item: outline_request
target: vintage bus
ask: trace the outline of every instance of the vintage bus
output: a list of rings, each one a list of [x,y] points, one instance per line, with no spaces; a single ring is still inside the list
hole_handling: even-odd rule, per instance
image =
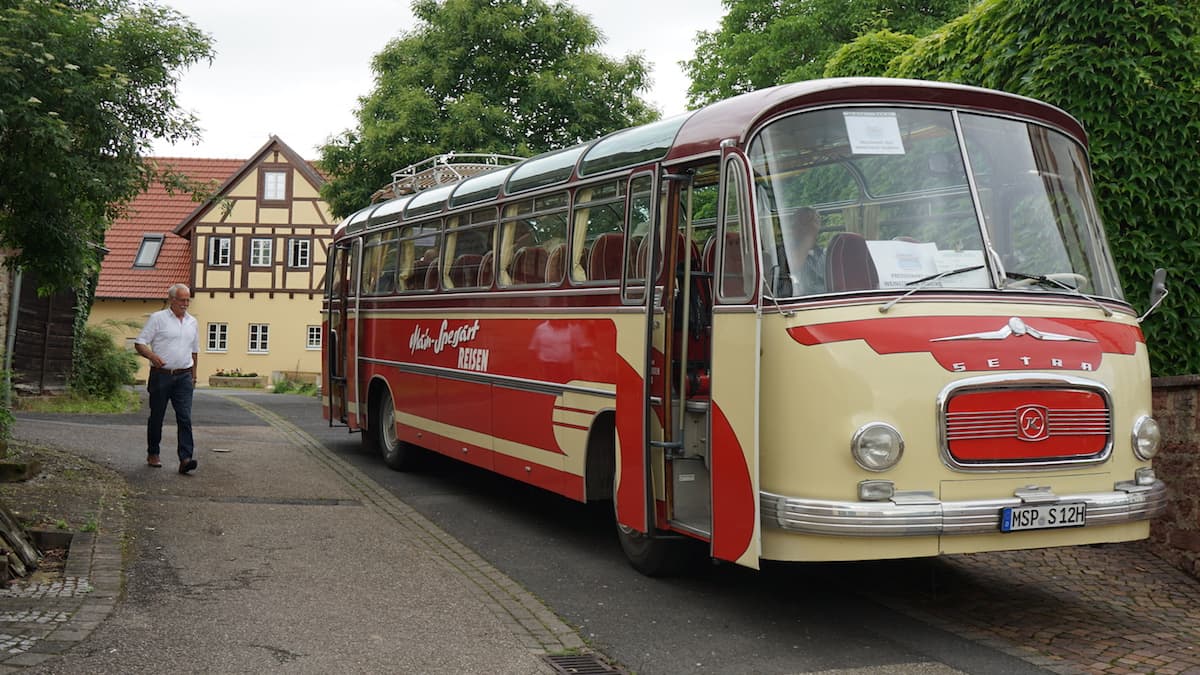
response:
[[[437,452],[577,500],[612,500],[620,543],[635,568],[649,575],[668,573],[704,546],[711,558],[757,568],[761,561],[836,561],[911,557],[1135,540],[1147,537],[1150,519],[1165,508],[1165,489],[1151,467],[1160,436],[1151,412],[1150,375],[1141,318],[1125,299],[1092,195],[1085,131],[1067,112],[1034,100],[981,88],[911,80],[833,79],[795,83],[748,93],[688,113],[517,162],[447,155],[395,175],[414,191],[366,206],[338,226],[332,247],[324,313],[322,407],[329,422],[357,432],[394,469],[409,469],[424,452]],[[1167,292],[1159,274],[1151,304]]]

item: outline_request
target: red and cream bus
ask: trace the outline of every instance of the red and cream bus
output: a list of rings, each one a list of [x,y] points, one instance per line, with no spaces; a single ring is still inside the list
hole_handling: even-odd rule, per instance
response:
[[[906,80],[842,79],[801,82],[763,90],[512,164],[445,156],[396,175],[421,190],[367,206],[336,229],[327,283],[322,404],[328,421],[358,431],[392,468],[409,469],[422,451],[440,453],[577,500],[613,500],[621,544],[634,566],[648,575],[668,572],[702,541],[712,558],[757,568],[761,561],[865,560],[1144,539],[1166,496],[1150,465],[1160,439],[1151,413],[1150,374],[1140,319],[1123,294],[1092,195],[1084,129],[1071,115],[1035,100],[979,88]],[[1158,275],[1152,304],[1167,292]]]

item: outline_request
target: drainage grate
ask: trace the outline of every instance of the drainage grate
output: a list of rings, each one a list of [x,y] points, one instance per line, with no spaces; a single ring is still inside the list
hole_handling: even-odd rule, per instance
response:
[[[626,671],[614,667],[604,662],[592,654],[580,654],[578,655],[543,655],[543,659],[551,665],[557,673],[565,675],[627,675]]]

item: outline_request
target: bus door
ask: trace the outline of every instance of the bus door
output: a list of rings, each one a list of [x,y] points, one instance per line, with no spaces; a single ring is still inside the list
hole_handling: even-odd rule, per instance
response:
[[[326,335],[323,344],[325,348],[325,381],[323,385],[329,408],[327,418],[331,426],[347,424],[348,340],[348,315],[350,310],[352,277],[350,273],[352,244],[343,242],[333,249],[329,270],[327,289]]]
[[[621,315],[621,326],[618,331],[618,351],[620,355],[616,410],[618,451],[614,489],[615,510],[619,528],[633,538],[642,535],[654,538],[656,518],[656,485],[662,485],[662,474],[653,467],[661,467],[661,449],[652,448],[652,443],[662,443],[662,426],[656,422],[652,399],[656,385],[660,387],[663,366],[654,346],[662,343],[662,304],[656,301],[656,293],[647,291],[645,270],[656,264],[662,248],[654,243],[659,239],[659,179],[656,170],[634,173],[628,180],[623,242],[623,260],[620,287],[622,304],[626,309]]]
[[[712,182],[715,171],[701,169],[667,176],[668,184],[665,217],[666,240],[676,244],[664,250],[664,269],[674,271],[673,278],[661,278],[664,288],[673,292],[674,301],[664,304],[665,323],[671,326],[670,339],[663,342],[668,354],[669,396],[656,388],[656,394],[670,403],[656,410],[664,424],[664,473],[671,478],[666,484],[667,515],[672,529],[685,531],[707,540],[712,536],[711,451],[708,434],[710,403],[708,387],[710,364],[709,341],[712,305],[711,276],[702,263],[704,257],[694,242],[705,237],[696,235],[697,205],[715,202],[717,185]]]
[[[716,303],[712,313],[711,346],[711,401],[708,439],[711,446],[712,527],[711,552],[713,557],[758,569],[761,551],[759,493],[759,447],[758,443],[760,388],[761,314],[755,302],[758,288],[756,236],[750,203],[751,178],[746,159],[735,147],[726,147],[723,153],[718,204],[718,225],[712,287]]]

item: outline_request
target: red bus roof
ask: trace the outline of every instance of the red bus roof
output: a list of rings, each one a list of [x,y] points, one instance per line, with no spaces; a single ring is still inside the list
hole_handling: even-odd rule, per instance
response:
[[[763,124],[786,112],[830,105],[908,104],[941,106],[1014,115],[1054,126],[1087,147],[1087,136],[1079,121],[1057,107],[1027,97],[971,86],[942,82],[885,78],[838,78],[805,81],[771,87],[736,96],[672,118],[621,130],[587,143],[550,152],[427,191],[368,206],[344,220],[337,231],[354,231],[438,212],[446,208],[480,204],[499,194],[502,183],[505,196],[568,182],[571,177],[598,175],[651,161],[674,162],[719,153],[721,143],[728,138],[741,145]]]
[[[715,103],[698,110],[684,123],[665,162],[715,152],[724,139],[733,139],[741,145],[764,122],[789,111],[835,104],[905,103],[939,105],[1012,114],[1037,120],[1056,127],[1086,145],[1086,133],[1079,122],[1061,109],[1033,99],[988,89],[944,82],[881,78],[838,78],[798,82],[754,91]]]

